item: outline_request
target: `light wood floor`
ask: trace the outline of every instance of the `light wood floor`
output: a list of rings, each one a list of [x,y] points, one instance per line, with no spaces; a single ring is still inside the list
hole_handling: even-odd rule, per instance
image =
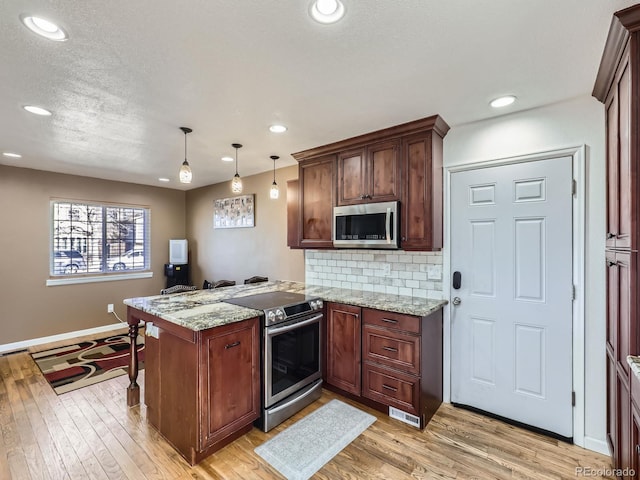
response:
[[[607,457],[447,405],[442,406],[425,430],[421,432],[377,412],[326,391],[321,399],[267,434],[256,429],[192,468],[147,423],[145,406],[127,408],[125,390],[129,379],[125,376],[58,396],[53,392],[28,353],[23,352],[0,357],[0,480],[45,479],[157,479],[180,478],[211,479],[281,479],[281,475],[253,452],[255,447],[331,399],[339,398],[375,415],[378,420],[315,475],[314,479],[407,479],[430,478],[485,479],[566,479],[579,478],[575,467],[588,467],[594,470],[611,468]],[[589,478],[614,478],[606,476],[593,476]],[[141,371],[141,386],[145,376]]]

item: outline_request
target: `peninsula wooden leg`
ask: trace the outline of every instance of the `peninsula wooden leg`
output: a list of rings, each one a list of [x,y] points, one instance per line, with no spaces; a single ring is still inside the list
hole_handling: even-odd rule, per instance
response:
[[[130,349],[129,354],[130,358],[129,369],[129,374],[130,384],[127,389],[127,406],[131,407],[140,404],[140,388],[137,383],[138,371],[138,354],[137,350],[138,320],[136,319],[129,318],[129,327]]]

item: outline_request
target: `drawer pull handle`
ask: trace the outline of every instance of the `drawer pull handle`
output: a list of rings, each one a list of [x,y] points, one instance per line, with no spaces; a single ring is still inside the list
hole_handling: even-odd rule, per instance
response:
[[[382,318],[382,321],[388,323],[397,324],[398,322],[398,320],[392,319]]]
[[[393,352],[395,353],[398,352],[398,349],[392,347],[384,346],[381,348],[386,351]]]
[[[636,445],[636,452],[639,456],[640,454],[640,444]]]
[[[397,388],[392,387],[385,384],[383,384],[382,387],[387,390],[394,391],[392,392],[397,392]]]
[[[224,349],[229,349],[240,345],[241,342],[239,341],[237,341],[230,344],[225,345]]]

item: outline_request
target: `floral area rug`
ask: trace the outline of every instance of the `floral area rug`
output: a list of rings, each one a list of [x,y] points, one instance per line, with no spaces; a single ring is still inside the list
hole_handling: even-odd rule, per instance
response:
[[[89,341],[82,342],[41,352],[33,353],[32,357],[56,393],[61,394],[125,374],[128,370],[130,341],[126,334]],[[144,338],[140,335],[137,340],[139,364],[139,369],[144,368]]]

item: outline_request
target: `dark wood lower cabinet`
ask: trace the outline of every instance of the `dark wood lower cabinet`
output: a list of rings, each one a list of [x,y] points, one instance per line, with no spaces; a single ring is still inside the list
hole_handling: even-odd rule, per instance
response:
[[[629,388],[624,378],[618,373],[616,389],[617,412],[619,420],[618,423],[619,426],[617,434],[617,458],[616,464],[618,469],[627,470],[631,467],[631,402]],[[625,475],[623,478],[632,478]]]
[[[200,363],[203,374],[199,376],[201,396],[201,413],[202,425],[207,427],[202,429],[201,445],[206,448],[217,443],[255,420],[259,415],[259,380],[255,380],[260,371],[260,343],[258,334],[259,320],[252,320],[247,323],[243,322],[208,330],[203,333],[201,341],[201,358]]]
[[[635,480],[640,479],[640,412],[637,406],[632,401],[631,416],[631,438],[632,442],[631,461],[631,467],[635,475],[629,477]]]
[[[334,303],[327,303],[326,341],[326,355],[325,383],[327,387],[386,413],[394,407],[418,418],[419,428],[424,428],[442,402],[442,309],[424,317],[420,317]]]
[[[607,390],[607,432],[606,439],[614,461],[617,459],[617,420],[618,422],[616,405],[617,405],[616,395],[617,389],[617,382],[616,361],[608,347],[607,350],[607,368],[606,372]]]
[[[158,328],[158,338],[146,336],[145,381],[145,402],[147,409],[148,420],[176,449],[192,466],[207,456],[249,431],[260,414],[260,350],[259,319],[257,318],[200,331],[193,331],[143,313],[140,317]]]
[[[361,308],[353,306],[334,303],[329,302],[327,306],[326,329],[326,363],[325,382],[353,395],[360,395],[361,391]]]

